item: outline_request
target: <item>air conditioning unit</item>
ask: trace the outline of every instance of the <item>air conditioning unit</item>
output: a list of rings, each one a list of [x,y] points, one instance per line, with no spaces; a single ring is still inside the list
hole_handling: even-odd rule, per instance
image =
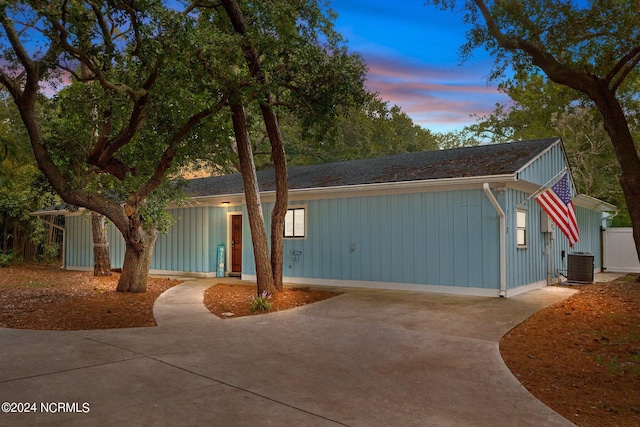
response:
[[[576,252],[568,255],[567,274],[567,282],[590,284],[594,282],[594,257],[592,254],[580,252]]]

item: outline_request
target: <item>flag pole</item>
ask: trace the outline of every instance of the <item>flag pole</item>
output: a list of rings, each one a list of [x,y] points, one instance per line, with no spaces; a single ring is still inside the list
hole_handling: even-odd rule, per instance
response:
[[[540,187],[535,192],[530,195],[524,200],[518,204],[516,205],[516,209],[518,209],[522,207],[532,198],[536,196],[547,188],[549,184],[550,183],[555,180],[557,183],[557,181],[563,173],[567,171],[567,167],[565,167],[550,179],[544,184]]]

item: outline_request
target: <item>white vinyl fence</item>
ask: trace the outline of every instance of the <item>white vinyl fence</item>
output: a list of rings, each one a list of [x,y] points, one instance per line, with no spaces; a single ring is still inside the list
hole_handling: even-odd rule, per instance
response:
[[[622,227],[618,228],[609,228],[604,231],[604,266],[607,272],[635,273],[640,273],[640,266],[632,234],[632,228],[628,227]]]

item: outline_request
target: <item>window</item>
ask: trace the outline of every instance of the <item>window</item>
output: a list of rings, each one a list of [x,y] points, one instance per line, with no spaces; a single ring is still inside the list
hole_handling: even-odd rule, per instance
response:
[[[527,243],[527,211],[521,210],[516,210],[516,229],[517,247],[526,247]]]
[[[288,209],[285,217],[284,230],[284,238],[305,238],[305,208],[294,208],[292,209]]]

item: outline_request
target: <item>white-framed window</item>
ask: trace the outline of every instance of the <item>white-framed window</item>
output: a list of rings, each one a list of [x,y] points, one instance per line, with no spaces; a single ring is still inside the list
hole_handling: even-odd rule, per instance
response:
[[[528,243],[527,226],[527,211],[518,209],[516,211],[516,239],[518,247],[526,247]]]
[[[306,238],[306,207],[295,207],[287,210],[285,218],[284,227],[284,238]]]

